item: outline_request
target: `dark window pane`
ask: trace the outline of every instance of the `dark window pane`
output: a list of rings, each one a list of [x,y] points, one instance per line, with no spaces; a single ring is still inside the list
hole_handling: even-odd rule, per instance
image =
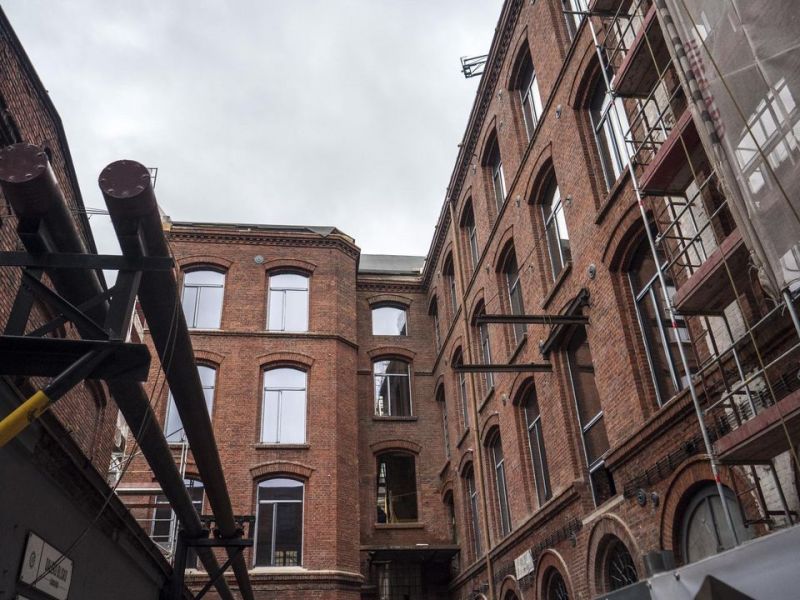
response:
[[[377,494],[378,522],[398,523],[403,522],[416,522],[418,517],[415,464],[414,457],[405,455],[388,453],[379,456],[377,460]]]
[[[596,460],[600,459],[609,448],[609,443],[603,418],[601,417],[585,430],[584,436],[587,459],[589,465],[593,464]]]
[[[303,483],[296,480],[284,478],[274,478],[265,481],[259,484],[259,500],[285,501],[294,500],[303,500]]]
[[[592,471],[590,476],[595,505],[598,506],[603,503],[612,498],[616,493],[614,482],[610,472],[603,464]]]
[[[274,521],[275,504],[269,503],[259,503],[257,521],[258,519],[256,549],[256,558],[255,562],[256,566],[263,565],[268,566],[273,564],[273,558],[272,553],[273,543]]]
[[[302,503],[279,503],[277,506],[274,561],[275,566],[298,566],[301,562],[302,530]]]

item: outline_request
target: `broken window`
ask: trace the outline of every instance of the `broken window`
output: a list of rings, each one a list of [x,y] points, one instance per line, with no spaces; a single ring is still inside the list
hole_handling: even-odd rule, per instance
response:
[[[225,273],[206,269],[188,271],[184,274],[182,300],[182,304],[188,328],[209,329],[216,329],[220,328],[224,289]]]
[[[377,457],[377,523],[393,523],[414,522],[418,521],[415,460],[413,456],[396,452],[383,453]]]

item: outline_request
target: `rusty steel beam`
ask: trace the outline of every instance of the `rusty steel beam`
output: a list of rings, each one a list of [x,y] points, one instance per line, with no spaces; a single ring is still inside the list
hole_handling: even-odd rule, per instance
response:
[[[87,253],[65,199],[44,150],[29,144],[16,144],[0,150],[0,187],[18,219],[18,234],[28,252],[37,255],[49,252]],[[139,383],[110,380],[107,384],[110,392],[121,411],[170,504],[189,535],[198,537],[205,534],[205,530],[185,486],[143,386]],[[98,273],[92,270],[75,270],[45,269],[57,292],[74,305],[79,305],[104,292]],[[210,548],[198,548],[197,553],[207,572],[215,572],[220,564]],[[103,302],[86,311],[96,321],[103,324],[109,309],[109,302]],[[221,597],[227,600],[234,600],[233,594],[223,578],[217,581],[216,587]],[[91,332],[76,323],[80,336],[90,337]]]
[[[584,325],[588,324],[588,317],[583,315],[491,315],[483,314],[474,317],[475,324],[532,324],[555,325]]]
[[[241,531],[237,529],[218,450],[197,369],[190,337],[181,305],[177,279],[172,271],[148,271],[143,273],[139,289],[139,302],[147,322],[201,479],[222,538],[231,539],[241,536]],[[110,164],[100,174],[99,185],[107,205],[112,222],[123,253],[126,257],[171,257],[163,230],[159,211],[148,169],[135,161],[121,160]],[[242,597],[246,600],[253,600],[253,592],[244,557],[229,547],[228,552]]]

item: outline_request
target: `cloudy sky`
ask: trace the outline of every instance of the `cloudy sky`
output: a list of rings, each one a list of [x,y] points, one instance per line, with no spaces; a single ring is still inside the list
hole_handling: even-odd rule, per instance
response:
[[[502,4],[501,0],[261,0],[199,0],[102,2],[98,0],[5,0],[3,7],[62,116],[87,207],[104,207],[96,182],[100,170],[114,159],[129,158],[159,169],[156,190],[160,204],[174,220],[291,224],[334,225],[354,237],[362,250],[369,253],[426,254],[478,84],[478,78],[466,80],[460,72],[459,57],[487,53]],[[113,237],[106,216],[91,217],[100,251],[113,251]]]

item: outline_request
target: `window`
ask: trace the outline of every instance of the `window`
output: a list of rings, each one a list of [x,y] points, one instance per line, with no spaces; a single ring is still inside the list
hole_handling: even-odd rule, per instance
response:
[[[459,403],[461,411],[463,429],[469,428],[470,421],[468,406],[467,385],[466,376],[464,372],[457,372],[456,375]],[[463,363],[463,355],[462,355],[460,348],[454,356],[452,363],[454,367],[460,367]]]
[[[538,501],[540,508],[552,495],[549,476],[549,471],[546,454],[540,414],[535,387],[531,383],[525,392],[523,407],[525,414],[531,460],[534,476]]]
[[[385,305],[372,308],[372,335],[403,336],[407,336],[407,314],[405,308],[393,305]]]
[[[491,176],[492,188],[495,197],[497,208],[499,213],[505,202],[506,192],[500,151],[496,138],[491,146],[486,159],[486,165],[488,168]]]
[[[574,333],[567,349],[568,363],[572,386],[577,408],[579,423],[582,433],[585,457],[590,475],[590,481],[596,506],[599,505],[614,496],[616,492],[610,472],[606,469],[603,458],[610,447],[603,417],[603,412],[596,384],[591,353],[584,327],[578,327]]]
[[[610,541],[605,553],[603,573],[605,580],[605,585],[606,591],[611,592],[620,589],[637,582],[639,578],[632,556],[626,546],[618,538],[615,537]]]
[[[458,300],[455,276],[453,261],[451,255],[448,256],[444,263],[443,272],[445,278],[452,311],[452,316],[454,317],[458,308]]]
[[[694,367],[694,355],[692,351],[688,328],[682,318],[676,316],[677,329],[672,328],[670,316],[664,305],[662,286],[658,276],[657,265],[646,239],[636,250],[629,273],[629,279],[635,303],[637,316],[642,333],[648,362],[653,379],[659,405],[663,404],[687,384],[687,378],[682,372],[678,345],[682,344],[686,346],[686,356],[690,363],[690,368]],[[664,271],[665,280],[668,287],[667,292],[671,295],[675,292],[668,272]],[[663,264],[663,258],[659,258],[659,263]]]
[[[413,456],[396,452],[389,452],[377,456],[377,523],[395,523],[414,522],[418,521],[415,461]]]
[[[445,495],[444,502],[446,506],[448,519],[450,528],[450,540],[452,544],[458,544],[458,532],[456,522],[456,516],[453,496],[452,492],[449,492]]]
[[[432,316],[434,323],[434,328],[435,344],[437,352],[441,349],[441,341],[440,320],[438,310],[438,302],[436,298],[434,298],[430,306],[429,314]]]
[[[543,112],[542,102],[538,86],[537,76],[532,63],[530,56],[526,56],[520,70],[518,81],[518,85],[523,115],[525,123],[528,141],[530,141]]]
[[[545,576],[544,592],[543,596],[544,600],[570,600],[565,581],[559,571],[554,568],[551,568]]]
[[[595,137],[607,187],[609,190],[628,163],[624,135],[628,128],[627,120],[622,98],[613,99],[611,93],[607,91],[602,75],[596,86],[590,102],[590,114]]]
[[[480,345],[480,353],[483,363],[487,365],[492,363],[491,351],[488,325],[484,323],[477,325],[478,333],[478,341]],[[494,380],[492,372],[488,371],[481,374],[485,393],[494,388]],[[482,303],[476,312],[476,316],[481,316],[485,314],[485,307]]]
[[[298,566],[302,564],[303,500],[305,486],[302,482],[286,478],[272,478],[258,484],[258,499],[255,548],[255,566]]]
[[[570,38],[574,38],[579,28],[585,17],[585,13],[588,12],[588,0],[562,0],[564,13]]]
[[[375,416],[412,416],[412,411],[410,387],[409,364],[403,361],[395,359],[378,360],[373,363],[373,369],[375,396]]]
[[[167,412],[164,431],[166,440],[171,443],[181,443],[186,441],[184,429],[171,392],[169,394]],[[213,405],[215,386],[216,370],[211,367],[203,365],[197,365],[198,375],[199,375],[208,413],[211,416]]]
[[[188,328],[209,329],[216,329],[220,327],[224,290],[225,275],[221,272],[210,270],[193,270],[184,273],[182,300],[182,305]]]
[[[503,451],[501,439],[499,434],[496,434],[490,446],[497,496],[499,515],[499,521],[501,536],[506,536],[511,530],[511,519],[509,509]]]
[[[702,487],[690,501],[684,514],[682,525],[681,550],[683,561],[688,564],[733,547],[737,544],[727,523],[715,484],[711,483]],[[724,497],[732,518],[736,537],[739,543],[754,538],[752,529],[745,526],[741,509],[734,495],[728,488],[723,487]]]
[[[155,501],[155,508],[151,532],[151,539],[163,549],[168,552],[173,552],[178,528],[176,516],[172,509],[168,499],[163,495],[157,495]],[[202,481],[195,479],[185,479],[184,482],[193,505],[198,514],[202,514],[202,509],[204,498],[204,487]],[[188,548],[186,564],[188,568],[196,568],[198,560],[194,548]]]
[[[541,206],[544,221],[553,277],[554,281],[571,260],[570,242],[565,219],[563,206],[558,186],[553,177],[548,186]]]
[[[268,322],[267,327],[269,331],[302,332],[308,331],[309,295],[309,279],[306,275],[295,273],[278,273],[270,276],[269,281],[268,314]]]
[[[475,560],[482,555],[481,537],[479,519],[477,490],[475,484],[474,470],[470,468],[464,477],[467,496],[467,504],[469,508],[470,531],[472,547],[474,554]]]
[[[469,201],[462,221],[462,228],[464,229],[470,253],[471,265],[473,271],[477,268],[480,255],[479,251],[475,219],[471,201]]]
[[[264,372],[264,401],[262,419],[261,442],[276,444],[300,444],[305,443],[306,409],[306,393],[307,373],[296,368],[282,367],[270,369]]]
[[[512,315],[524,315],[524,306],[520,281],[520,277],[515,253],[512,249],[508,254],[503,267]],[[520,345],[527,330],[526,324],[522,323],[518,323],[513,325],[515,343]]]
[[[450,460],[451,456],[447,410],[443,386],[440,386],[436,396],[436,400],[439,405],[441,412],[444,439],[443,439],[445,450],[445,455],[447,460]]]

